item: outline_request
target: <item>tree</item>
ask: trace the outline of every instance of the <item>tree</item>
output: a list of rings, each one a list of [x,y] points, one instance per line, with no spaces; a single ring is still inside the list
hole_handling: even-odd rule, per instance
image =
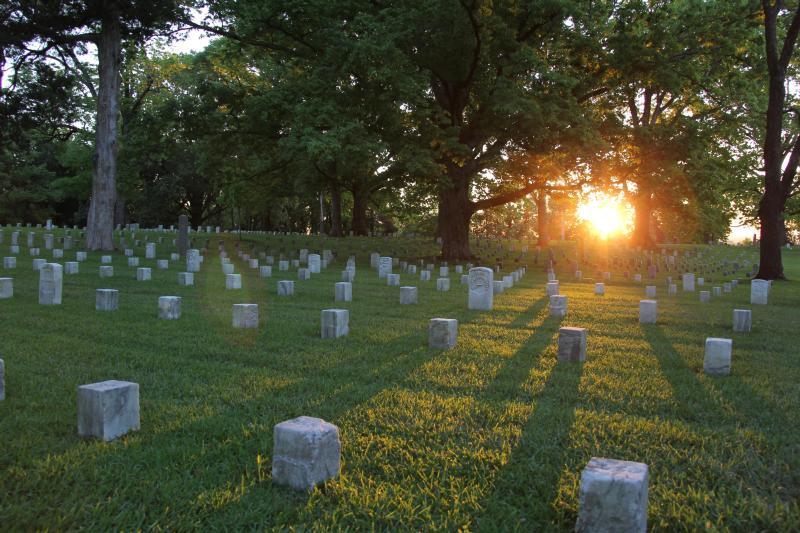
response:
[[[57,63],[83,81],[96,100],[94,175],[87,225],[86,245],[89,250],[113,250],[113,229],[117,171],[117,139],[119,107],[120,72],[122,61],[122,41],[141,42],[155,31],[177,17],[179,6],[175,1],[155,0],[87,0],[71,2],[42,2],[23,0],[14,0],[5,4],[0,13],[6,24],[3,38],[0,42],[4,57],[10,57],[18,66],[32,57],[47,58]],[[96,89],[87,66],[78,57],[85,52],[87,42],[97,47],[98,80]]]
[[[787,202],[792,195],[797,194],[800,183],[797,178],[798,165],[800,161],[800,134],[795,127],[786,132],[784,120],[787,113],[794,113],[800,120],[800,110],[793,105],[787,105],[786,84],[791,75],[791,63],[800,29],[800,3],[792,9],[780,0],[762,0],[766,61],[768,72],[768,100],[766,116],[766,128],[763,146],[764,178],[764,192],[759,203],[758,212],[761,227],[760,260],[757,278],[771,280],[785,278],[780,247],[786,232],[783,217]]]

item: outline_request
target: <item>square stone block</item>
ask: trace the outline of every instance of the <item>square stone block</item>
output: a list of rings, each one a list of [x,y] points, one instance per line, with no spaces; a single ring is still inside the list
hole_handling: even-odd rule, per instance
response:
[[[123,381],[111,380],[97,383],[78,386],[78,433],[80,437],[101,439],[105,441],[111,441],[131,431],[140,430],[139,390],[139,384]]]
[[[559,327],[558,348],[558,353],[557,355],[558,361],[569,362],[581,362],[586,360],[587,332],[586,328],[568,327]]]
[[[547,283],[546,288],[546,294],[548,297],[559,294],[559,282],[557,281],[551,281]]]
[[[76,261],[81,262],[86,261],[87,257],[87,252],[82,251],[78,251],[77,253],[76,251]]]
[[[47,263],[40,268],[39,291],[39,303],[42,305],[60,305],[62,301],[63,273],[63,269],[62,265],[55,263]]]
[[[699,294],[699,301],[702,303],[708,303],[710,300],[710,291],[700,291]]]
[[[157,261],[157,268],[165,270],[169,268],[169,261],[165,259],[160,259],[158,260]]]
[[[339,301],[348,302],[352,301],[352,283],[348,282],[336,282],[335,285],[335,301]]]
[[[493,271],[489,268],[483,267],[478,267],[474,268],[470,268],[468,272],[468,283],[469,287],[468,298],[468,308],[472,310],[491,310],[493,307],[493,296],[495,292],[494,287]]]
[[[302,416],[277,424],[274,428],[274,440],[272,470],[273,481],[278,484],[287,485],[296,490],[310,490],[322,483],[339,475],[341,460],[341,446],[338,427],[318,418]]]
[[[431,274],[429,270],[423,270],[421,271],[420,272],[420,281],[430,281],[431,277]]]
[[[38,259],[33,259],[32,263],[32,267],[33,271],[40,271],[43,266],[47,263],[46,259],[40,258],[36,258]]]
[[[450,279],[448,278],[438,278],[437,281],[437,291],[444,292],[446,292],[450,290]]]
[[[456,346],[458,321],[455,319],[435,318],[430,320],[429,325],[429,347],[436,349],[450,349]]]
[[[158,300],[159,318],[162,319],[172,320],[179,319],[181,315],[181,298],[176,296],[161,296]]]
[[[178,282],[179,286],[194,286],[194,274],[190,272],[182,272],[178,274]]]
[[[151,267],[141,267],[136,270],[136,277],[137,281],[147,281],[151,280]]]
[[[223,274],[228,275],[234,274],[235,268],[235,267],[232,263],[228,262],[223,262],[221,265],[223,273]]]
[[[555,317],[562,318],[566,316],[567,312],[567,305],[568,303],[567,296],[563,295],[554,294],[549,297],[549,313],[551,317]]]
[[[102,278],[108,278],[113,277],[114,269],[113,271],[113,266],[108,265],[104,265],[99,267],[99,276]]]
[[[695,291],[695,277],[693,273],[685,273],[682,277],[683,291]]]
[[[751,282],[751,292],[750,303],[756,305],[768,305],[768,298],[770,287],[769,280],[753,279]]]
[[[732,347],[732,340],[720,338],[707,338],[705,342],[704,369],[704,373],[714,376],[725,376],[730,374],[731,369]]]
[[[595,283],[594,295],[598,295],[603,296],[605,293],[605,287],[604,283]]]
[[[4,269],[14,269],[18,266],[17,265],[16,257],[7,256],[9,257],[3,257],[3,265]]]
[[[642,324],[655,324],[657,320],[657,300],[641,300],[639,303],[639,322]]]
[[[494,295],[501,294],[505,291],[505,286],[502,280],[496,280],[492,281],[492,294]]]
[[[648,484],[648,465],[641,463],[593,457],[582,472],[579,493],[579,510],[576,531],[580,533],[610,533],[614,532],[645,533],[647,529]]]
[[[655,299],[657,294],[657,287],[653,285],[647,285],[646,287],[645,294],[647,298],[651,299]]]
[[[226,290],[236,290],[242,288],[241,274],[226,274]]]
[[[309,280],[311,277],[311,271],[307,268],[299,268],[297,272],[299,281],[300,280]]]
[[[129,257],[127,261],[129,267],[138,267],[140,263],[138,257]]]
[[[232,326],[235,328],[257,328],[259,321],[258,304],[233,304],[232,309]]]
[[[321,311],[321,338],[337,338],[342,336],[346,336],[349,332],[349,311],[345,309],[327,309]]]
[[[400,304],[405,305],[418,303],[418,292],[417,287],[405,286],[400,288]]]
[[[65,274],[72,275],[78,274],[79,272],[79,263],[77,262],[66,262],[64,272],[65,270]]]
[[[118,309],[119,291],[115,289],[96,289],[96,304],[95,309],[98,311],[113,311]]]
[[[265,278],[273,276],[272,275],[272,266],[266,265],[262,266],[260,266],[259,270],[259,274],[261,278]]]
[[[0,299],[8,299],[13,297],[13,278],[0,278]]]
[[[289,296],[294,294],[294,281],[290,280],[282,280],[278,281],[277,288],[277,294],[280,296]]]
[[[400,286],[400,276],[399,274],[391,273],[387,273],[385,277],[386,277],[387,282],[387,286]]]
[[[668,287],[668,294],[671,295],[676,295],[677,293],[677,284],[669,284]]]
[[[733,309],[733,332],[749,332],[751,328],[752,317],[751,310],[747,309]]]

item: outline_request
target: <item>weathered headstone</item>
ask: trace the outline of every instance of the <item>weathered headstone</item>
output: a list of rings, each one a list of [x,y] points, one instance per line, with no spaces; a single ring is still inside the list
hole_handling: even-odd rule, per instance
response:
[[[575,530],[579,533],[647,533],[648,483],[648,468],[646,464],[641,463],[593,457],[582,472],[579,493],[579,511]]]
[[[561,327],[559,330],[557,359],[561,362],[581,362],[586,360],[587,332],[586,328],[568,327]]]
[[[151,281],[152,277],[151,267],[138,267],[136,273],[136,281]]]
[[[232,290],[241,289],[242,287],[241,274],[226,274],[226,290]]]
[[[722,376],[729,375],[731,370],[732,343],[732,339],[714,338],[707,338],[705,342],[704,367],[704,373],[715,376]]]
[[[605,287],[604,283],[603,283],[597,282],[599,283],[595,283],[595,287],[594,292],[595,295],[603,296],[605,293]]]
[[[0,299],[8,299],[13,297],[13,278],[0,278]]]
[[[170,320],[179,319],[181,315],[181,298],[176,296],[160,296],[158,302],[159,318]]]
[[[384,256],[385,257],[380,257],[378,269],[378,275],[380,279],[386,278],[387,275],[392,273],[392,258]]]
[[[644,324],[655,324],[657,320],[657,301],[648,299],[639,301],[639,323]]]
[[[695,290],[695,277],[694,273],[685,273],[682,277],[683,291],[687,292]]]
[[[60,305],[62,301],[63,271],[62,265],[55,263],[47,263],[40,269],[39,292],[39,304],[44,305]]]
[[[200,271],[200,249],[188,249],[186,252],[186,268],[187,272],[195,273]]]
[[[416,304],[418,301],[418,292],[417,287],[405,286],[400,288],[400,304],[405,305],[412,304]]]
[[[708,291],[700,291],[699,294],[699,301],[702,303],[708,303],[710,300],[710,292]]]
[[[345,309],[326,309],[321,311],[321,338],[337,338],[342,336],[346,336],[349,332],[349,311]]]
[[[178,274],[178,282],[179,286],[194,286],[194,274],[189,272],[182,272]]]
[[[768,280],[754,279],[751,282],[751,290],[750,303],[756,305],[767,305],[770,285]]]
[[[294,294],[294,281],[290,280],[282,280],[278,281],[277,288],[277,294],[280,296],[289,296]]]
[[[232,309],[232,326],[235,328],[258,328],[259,319],[258,304],[233,304]]]
[[[457,325],[458,323],[456,319],[436,318],[430,320],[429,327],[429,347],[436,349],[451,349],[456,345],[457,335]]]
[[[311,273],[316,273],[316,274],[320,273],[321,267],[321,258],[319,254],[309,254],[307,258],[308,264],[308,268]]]
[[[64,272],[68,275],[74,275],[79,273],[79,263],[77,262],[66,262]]]
[[[274,437],[272,471],[272,479],[276,484],[287,485],[296,490],[307,491],[322,483],[339,475],[341,466],[341,446],[338,427],[318,418],[302,416],[276,424],[274,428]]]
[[[554,294],[549,296],[549,313],[551,317],[555,317],[562,318],[566,316],[567,312],[567,296],[563,295]]]
[[[733,332],[748,332],[751,330],[752,318],[751,310],[747,309],[733,309]]]
[[[336,282],[335,285],[335,301],[349,302],[352,301],[352,283],[348,282]]]
[[[656,298],[657,291],[657,287],[654,285],[647,285],[646,288],[645,293],[646,297],[652,299]]]
[[[131,431],[140,430],[139,391],[139,384],[122,381],[111,380],[102,382],[78,386],[78,435],[85,438],[98,438],[104,441],[111,441]]]
[[[96,289],[96,302],[95,309],[98,311],[113,311],[118,309],[119,295],[119,291],[115,289]]]
[[[468,308],[472,310],[491,310],[493,307],[493,272],[490,268],[482,267],[477,267],[469,270],[469,281]]]
[[[262,266],[260,266],[259,273],[260,277],[263,278],[271,277],[272,275],[272,266],[266,265]]]

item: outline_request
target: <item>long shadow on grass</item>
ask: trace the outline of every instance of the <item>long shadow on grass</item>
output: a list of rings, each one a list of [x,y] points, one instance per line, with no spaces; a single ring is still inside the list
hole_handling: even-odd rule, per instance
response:
[[[548,297],[542,297],[535,301],[524,311],[517,316],[508,326],[510,328],[514,328],[527,327],[534,317],[538,315],[540,311],[544,308],[548,301]]]
[[[555,518],[551,504],[557,497],[561,471],[569,450],[569,433],[575,419],[575,410],[582,371],[582,363],[556,363],[541,392],[535,399],[536,404],[532,414],[526,423],[521,437],[508,462],[496,475],[492,492],[485,497],[481,505],[487,512],[477,517],[475,523],[478,529],[490,531],[519,529],[542,530],[553,527]]]
[[[220,510],[197,502],[199,497],[237,485],[247,477],[259,487],[259,497],[266,497],[281,511],[282,521],[300,511],[307,503],[309,495],[273,485],[263,472],[255,472],[256,456],[271,457],[272,427],[278,422],[303,414],[334,420],[389,387],[398,384],[439,353],[421,346],[412,350],[404,349],[408,339],[404,337],[390,342],[383,352],[384,358],[369,372],[351,372],[346,366],[335,369],[321,379],[317,374],[278,390],[269,390],[251,399],[219,410],[215,414],[192,423],[158,433],[148,432],[144,413],[143,432],[111,445],[93,443],[84,445],[101,447],[92,451],[91,459],[81,459],[67,468],[71,486],[100,486],[108,484],[131,487],[159,487],[155,493],[164,496],[144,496],[135,488],[120,491],[111,504],[99,493],[111,514],[124,512],[114,506],[139,506],[148,501],[144,523],[175,523],[198,518],[191,514],[214,513]],[[206,484],[186,483],[185,476],[214,480]],[[262,526],[279,518],[277,514],[260,518]],[[125,465],[150,465],[146,467],[119,471]],[[59,499],[69,500],[69,495],[54,495]],[[85,517],[73,516],[78,524]],[[416,332],[406,337],[416,337],[420,333]],[[29,487],[37,492],[45,489]]]
[[[642,325],[645,340],[650,344],[651,352],[655,355],[665,379],[670,383],[677,410],[675,414],[678,419],[686,422],[707,424],[711,426],[719,426],[728,421],[732,414],[722,409],[718,402],[713,399],[705,385],[699,379],[697,374],[703,370],[691,368],[685,359],[675,348],[659,325]]]

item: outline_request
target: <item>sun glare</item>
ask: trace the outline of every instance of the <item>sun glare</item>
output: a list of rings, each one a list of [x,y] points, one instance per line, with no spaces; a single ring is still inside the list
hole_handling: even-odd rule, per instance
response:
[[[600,238],[605,239],[627,232],[631,218],[631,211],[628,205],[619,199],[602,194],[597,194],[589,196],[580,202],[577,212],[577,216],[590,225],[592,229]]]

